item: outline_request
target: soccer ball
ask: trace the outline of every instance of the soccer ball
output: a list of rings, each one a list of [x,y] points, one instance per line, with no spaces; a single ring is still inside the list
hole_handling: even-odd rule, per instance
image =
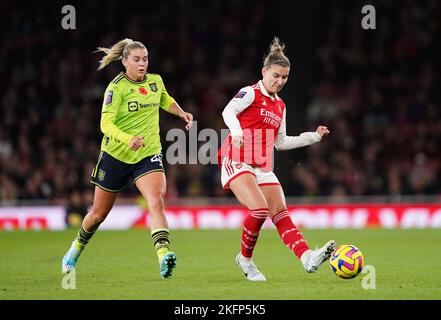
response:
[[[355,277],[362,271],[364,264],[364,259],[362,254],[360,250],[356,247],[352,245],[341,245],[335,249],[331,256],[330,261],[330,266],[333,272],[339,277],[345,279],[351,279]]]

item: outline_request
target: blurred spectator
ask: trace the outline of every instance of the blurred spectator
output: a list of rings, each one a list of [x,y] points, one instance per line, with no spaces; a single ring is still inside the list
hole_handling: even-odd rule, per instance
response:
[[[74,191],[70,194],[68,204],[66,208],[66,221],[67,225],[73,228],[79,228],[81,225],[83,219],[87,213],[88,208],[91,203],[89,198],[87,194],[82,194],[78,191]]]

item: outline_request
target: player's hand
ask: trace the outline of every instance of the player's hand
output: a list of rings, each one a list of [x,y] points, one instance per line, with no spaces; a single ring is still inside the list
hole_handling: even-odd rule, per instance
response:
[[[320,134],[321,137],[323,137],[329,134],[330,132],[326,126],[318,126],[317,130],[315,131]]]
[[[186,130],[189,130],[191,127],[193,123],[193,115],[190,113],[185,112],[181,115],[181,119],[182,119],[187,122],[187,125],[185,127]]]
[[[129,148],[130,148],[135,151],[136,151],[142,147],[144,147],[145,146],[144,141],[144,137],[142,136],[134,136],[131,140],[129,144]]]
[[[238,148],[240,148],[243,144],[243,136],[238,135],[236,136],[232,136],[232,143],[233,147]]]

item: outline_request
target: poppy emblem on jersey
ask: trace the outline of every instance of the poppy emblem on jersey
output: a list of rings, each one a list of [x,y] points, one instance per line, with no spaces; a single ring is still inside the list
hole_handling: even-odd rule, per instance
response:
[[[236,163],[236,168],[239,169],[241,169],[243,165],[242,163],[238,163],[237,165]]]
[[[147,95],[148,92],[147,91],[144,87],[139,87],[139,92],[143,95]]]
[[[105,101],[105,105],[109,105],[112,101],[113,95],[113,90],[109,90],[107,93]]]
[[[246,94],[246,92],[244,91],[240,91],[233,97],[236,98],[240,98],[240,99],[244,97]]]
[[[151,91],[156,92],[157,92],[158,89],[156,83],[152,83],[150,84],[149,85],[149,86],[151,90]]]

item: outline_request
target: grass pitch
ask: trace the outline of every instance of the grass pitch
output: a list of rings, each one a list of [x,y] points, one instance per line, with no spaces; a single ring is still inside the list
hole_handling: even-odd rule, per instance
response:
[[[77,265],[75,281],[76,289],[68,290],[62,288],[61,260],[76,234],[76,229],[59,232],[39,231],[0,231],[0,299],[127,299],[224,300],[263,299],[271,300],[312,299],[441,299],[441,232],[437,230],[391,230],[375,229],[353,230],[304,230],[303,233],[311,247],[320,246],[330,239],[335,239],[338,244],[354,244],[363,252],[366,264],[375,267],[375,289],[362,289],[364,273],[352,280],[342,280],[333,274],[327,261],[314,275],[304,272],[299,261],[282,243],[276,231],[266,229],[261,232],[253,259],[268,281],[263,283],[248,282],[233,261],[240,247],[240,230],[171,230],[172,247],[178,256],[178,264],[172,279],[160,279],[157,257],[155,255],[148,230],[108,231],[98,231],[81,256]]]

